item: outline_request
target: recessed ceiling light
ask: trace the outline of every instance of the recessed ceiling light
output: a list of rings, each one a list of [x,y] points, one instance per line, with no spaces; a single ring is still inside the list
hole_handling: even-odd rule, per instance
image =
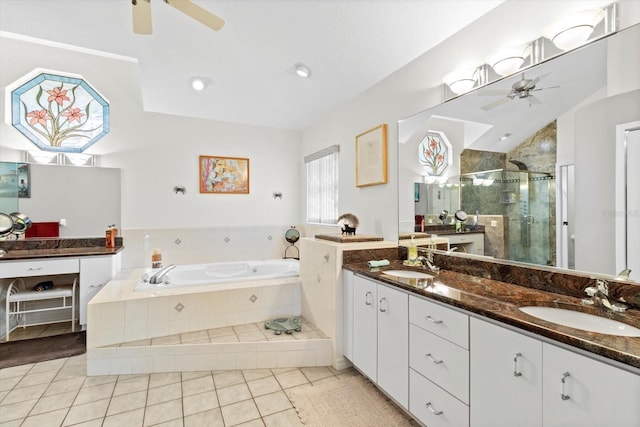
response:
[[[209,79],[208,79],[201,77],[192,77],[190,80],[191,87],[196,91],[202,91],[207,87],[209,83]]]
[[[510,133],[505,133],[505,134],[499,137],[499,141],[503,141],[509,138],[512,134]]]
[[[310,77],[311,73],[311,70],[306,66],[303,64],[299,63],[295,65],[295,71],[297,75],[301,77],[306,78]]]

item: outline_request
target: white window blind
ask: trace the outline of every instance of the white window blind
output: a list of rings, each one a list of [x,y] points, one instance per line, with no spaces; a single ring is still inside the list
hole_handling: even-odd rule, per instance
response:
[[[307,190],[307,223],[330,224],[336,224],[338,213],[338,187],[339,145],[335,145],[305,157]]]

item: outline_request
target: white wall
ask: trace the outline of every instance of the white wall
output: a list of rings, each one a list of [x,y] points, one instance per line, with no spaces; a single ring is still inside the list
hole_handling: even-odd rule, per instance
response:
[[[153,229],[239,228],[254,229],[262,239],[262,226],[276,226],[278,230],[297,224],[299,217],[300,132],[296,132],[142,112],[138,63],[123,57],[109,57],[1,37],[0,42],[0,85],[4,87],[36,68],[80,74],[109,101],[111,108],[111,132],[86,151],[100,156],[100,166],[121,168],[122,183],[121,188],[122,223],[117,225],[122,229]],[[250,195],[199,194],[199,155],[250,158]],[[36,147],[11,126],[3,122],[0,126],[0,160],[19,161],[20,150],[31,150]],[[174,185],[183,185],[188,189],[185,195],[173,193]],[[249,244],[256,235],[244,233],[245,245]],[[5,95],[3,91],[0,115],[5,116]],[[274,190],[283,193],[282,199],[273,199]],[[99,199],[83,201],[88,204],[99,203]],[[216,96],[205,91],[201,96]]]

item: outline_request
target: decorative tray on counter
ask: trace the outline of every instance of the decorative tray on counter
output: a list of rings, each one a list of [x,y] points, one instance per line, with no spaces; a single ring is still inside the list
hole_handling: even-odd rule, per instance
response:
[[[344,235],[337,233],[335,234],[316,234],[314,238],[320,239],[327,240],[335,242],[344,243],[365,242],[380,241],[384,241],[383,237],[367,235]]]

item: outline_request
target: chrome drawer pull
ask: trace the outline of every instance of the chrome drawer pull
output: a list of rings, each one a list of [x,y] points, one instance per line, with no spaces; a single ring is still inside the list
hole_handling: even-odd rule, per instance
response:
[[[443,362],[443,360],[437,360],[433,357],[431,353],[428,353],[424,356],[435,364],[442,364]]]
[[[387,309],[385,308],[383,308],[383,302],[387,303],[386,302],[386,297],[385,299],[384,297],[380,299],[379,304],[379,311],[383,313],[387,311]]]
[[[522,371],[521,373],[518,369],[518,359],[523,355],[519,352],[515,354],[513,359],[514,363],[514,368],[513,375],[516,377],[522,376]]]
[[[97,285],[91,285],[88,287],[93,288],[100,288],[104,286],[104,284],[99,284]]]
[[[441,320],[437,320],[433,318],[429,315],[427,315],[425,319],[435,324],[441,324],[444,322]]]
[[[30,271],[38,271],[43,269],[43,267],[31,267],[27,269]]]
[[[373,302],[369,301],[369,296],[373,295],[372,294],[372,292],[368,291],[365,295],[365,304],[369,306],[373,304],[371,303]]]
[[[432,404],[430,403],[432,402],[427,402],[426,405],[427,409],[433,413],[434,415],[438,415],[438,416],[443,414],[443,411],[438,411],[434,409]]]
[[[565,394],[565,390],[566,378],[571,376],[570,375],[568,372],[564,372],[562,375],[561,380],[561,385],[562,383],[561,390],[561,399],[564,400],[569,400],[570,398],[571,397],[567,394]]]

